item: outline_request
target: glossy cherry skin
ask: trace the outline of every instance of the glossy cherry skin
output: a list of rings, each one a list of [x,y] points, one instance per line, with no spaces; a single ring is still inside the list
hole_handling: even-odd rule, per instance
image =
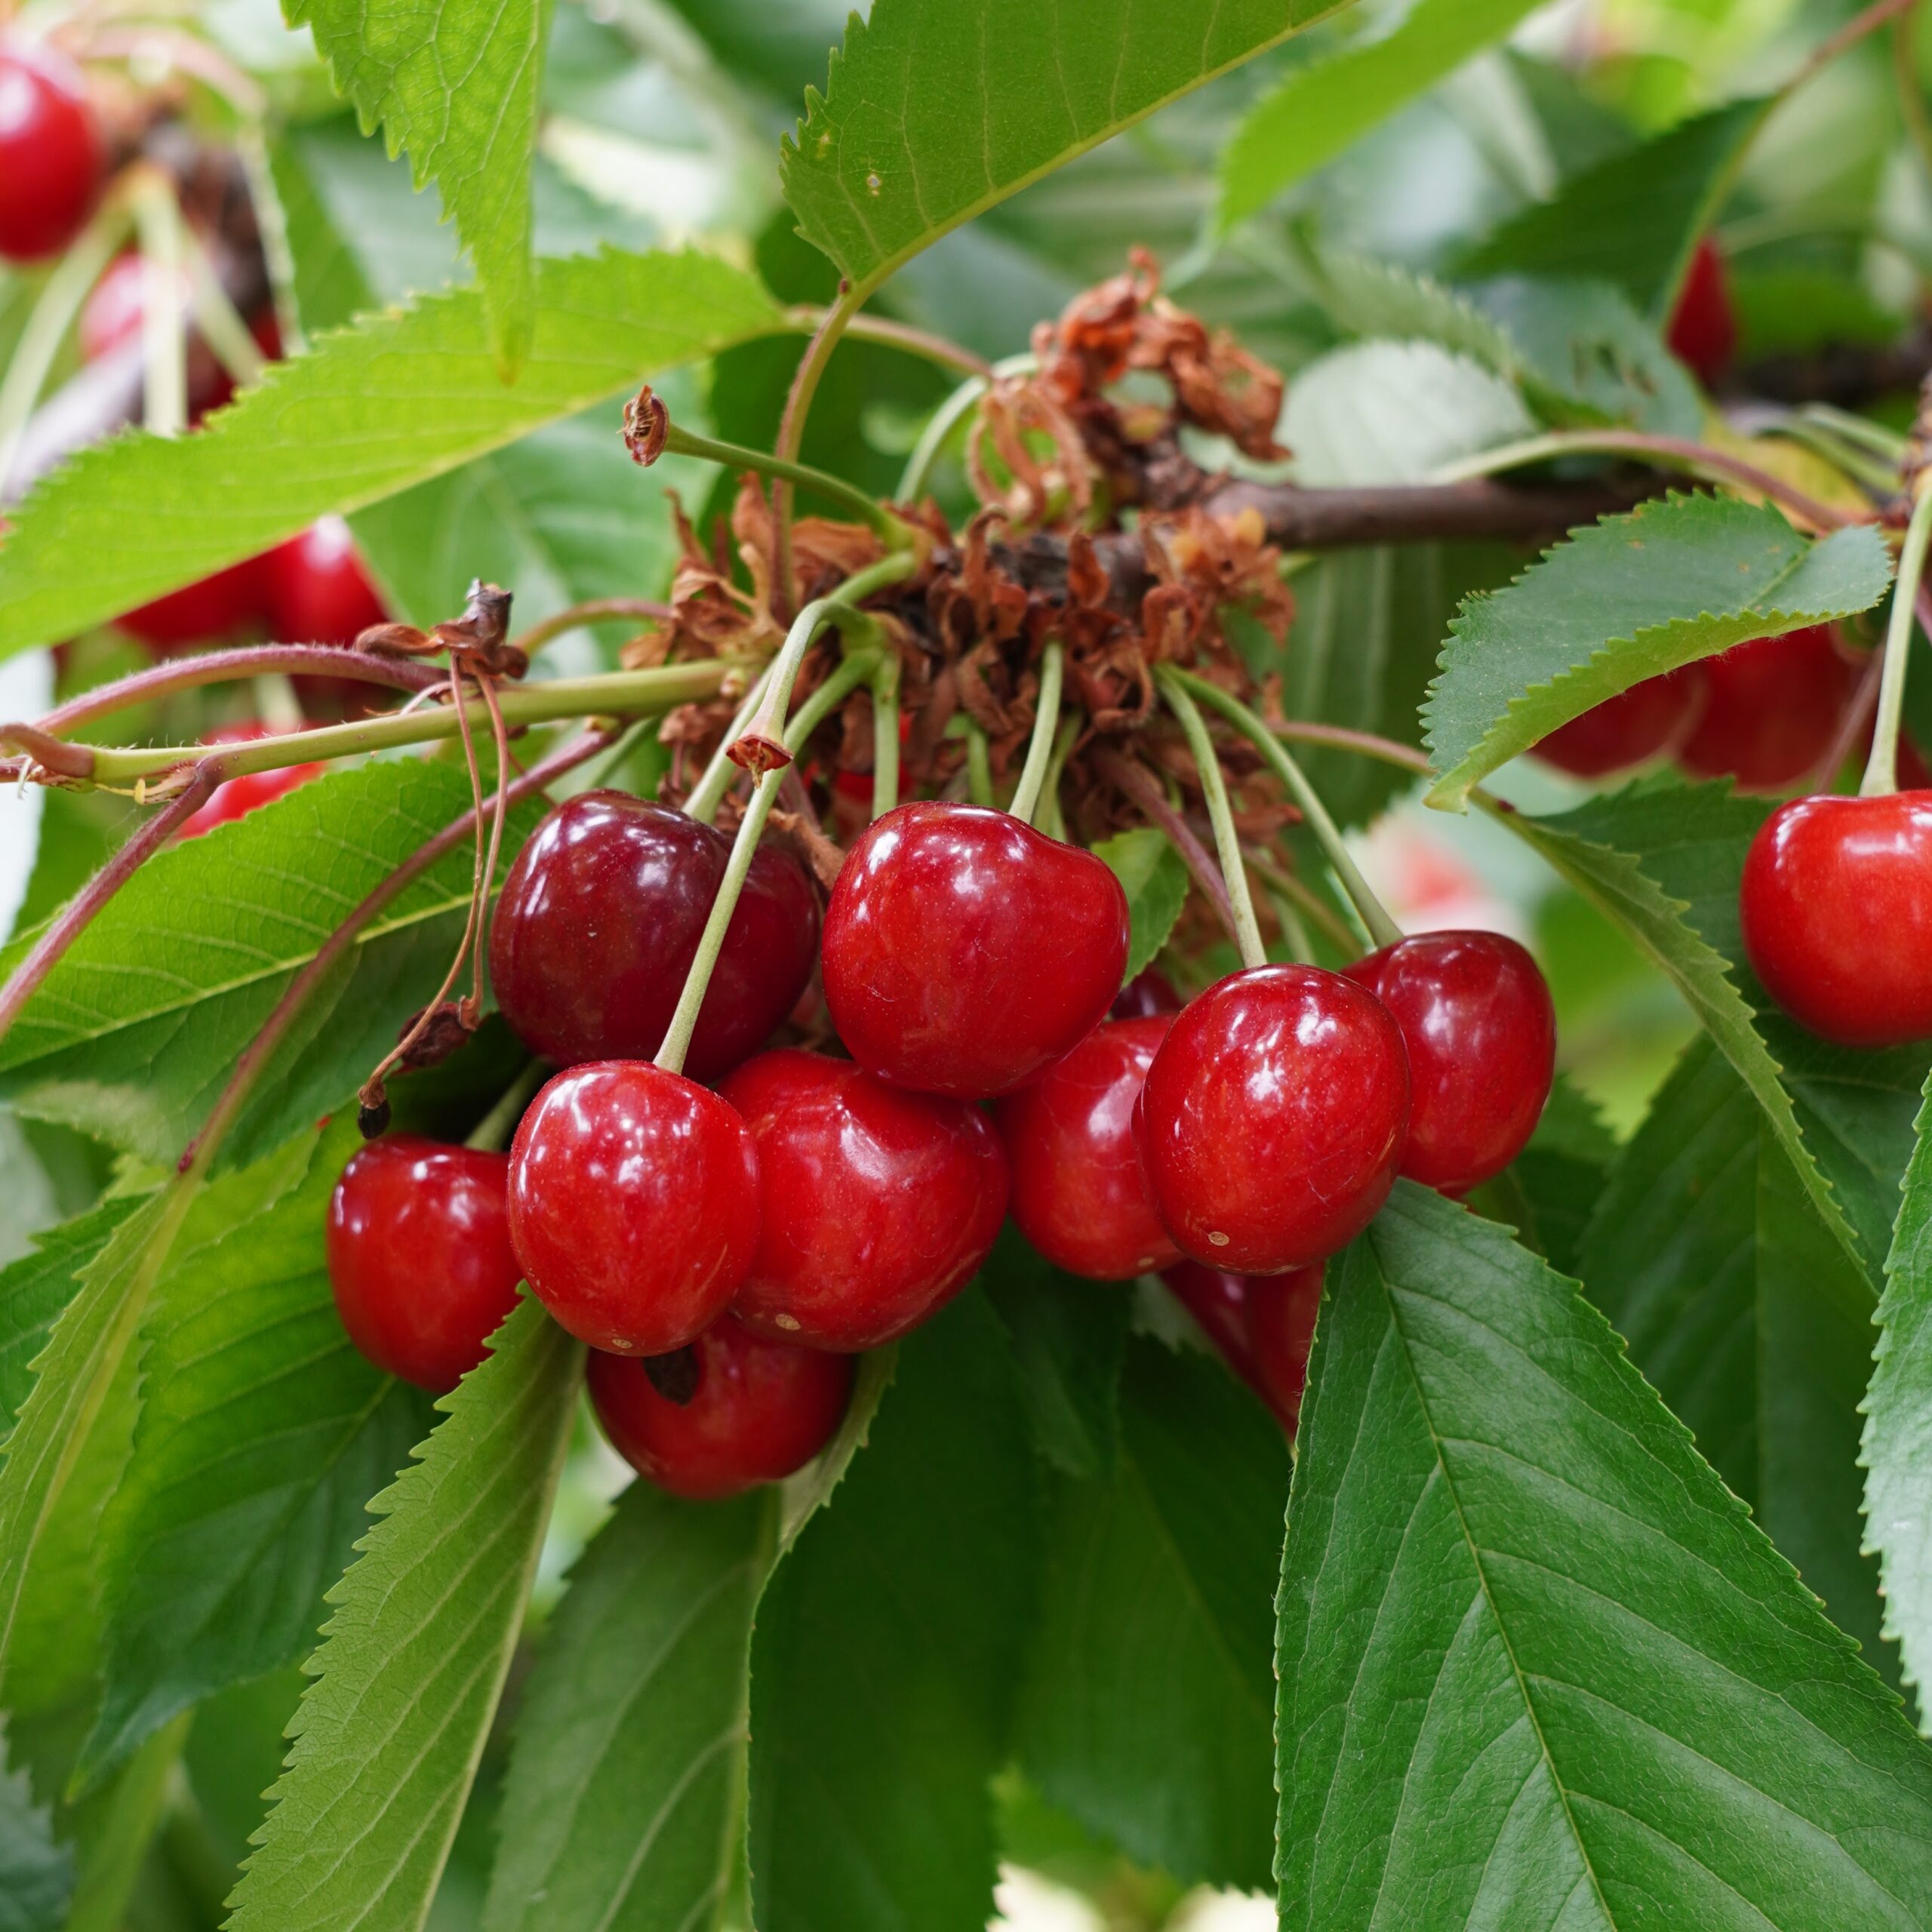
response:
[[[1322,1268],[1312,1267],[1279,1276],[1253,1279],[1248,1286],[1244,1308],[1247,1344],[1259,1389],[1286,1427],[1293,1429],[1298,1420],[1324,1278]]]
[[[234,822],[323,774],[325,768],[318,764],[304,764],[241,776],[220,785],[208,800],[187,819],[177,836],[183,839],[199,836],[222,824]],[[211,733],[205,741],[211,745],[254,742],[276,734],[260,724],[229,728]]]
[[[1164,974],[1155,967],[1149,966],[1128,982],[1116,996],[1109,1010],[1109,1017],[1116,1020],[1144,1018],[1179,1012],[1185,1002]]]
[[[1124,891],[1106,863],[1088,852],[1048,838],[1009,814],[976,806],[925,801],[902,806],[877,820],[853,845],[831,897],[823,937],[823,978],[828,1005],[840,1038],[857,1060],[881,1078],[917,1091],[979,1100],[1014,1091],[1073,1048],[1105,1017],[1121,986],[1129,939]]]
[[[1180,1257],[1154,1212],[1134,1133],[1133,1114],[1148,1068],[1172,1023],[1171,1014],[1104,1023],[1039,1078],[998,1103],[998,1119],[1012,1173],[1011,1215],[1021,1232],[1043,1257],[1068,1272],[1094,1279],[1121,1281],[1175,1263]]]
[[[1163,1272],[1162,1281],[1192,1315],[1230,1368],[1274,1410],[1285,1427],[1294,1427],[1298,1409],[1299,1386],[1294,1402],[1284,1409],[1277,1400],[1276,1386],[1286,1385],[1273,1312],[1257,1320],[1251,1318],[1251,1304],[1257,1297],[1272,1291],[1292,1297],[1303,1283],[1312,1278],[1318,1294],[1322,1272],[1318,1266],[1279,1276],[1249,1276],[1185,1260]],[[1270,1346],[1275,1373],[1272,1381],[1255,1352],[1257,1337]]]
[[[1670,349],[1694,371],[1707,387],[1713,385],[1727,370],[1737,346],[1737,328],[1724,258],[1708,236],[1698,242],[1667,328],[1666,339]]]
[[[565,1064],[602,1058],[647,1057],[657,1051],[677,1003],[729,856],[730,840],[682,814],[613,791],[595,791],[568,800],[539,826],[510,869],[494,918],[489,958],[495,993],[510,1024],[535,1051]],[[791,1011],[811,977],[819,922],[817,895],[801,866],[785,851],[765,845],[755,855],[702,1005],[686,1064],[693,1078],[713,1079],[755,1051]]]
[[[124,614],[117,621],[120,627],[152,648],[165,651],[192,645],[217,641],[259,620],[261,605],[259,559],[248,559]]]
[[[1742,791],[1780,790],[1806,776],[1829,750],[1857,679],[1857,672],[1837,651],[1828,626],[1814,626],[1740,645],[1704,663],[1709,694],[1703,712],[1677,752],[1680,764],[1693,776],[1708,780],[1730,775]]]
[[[352,1340],[363,1355],[383,1371],[438,1392],[450,1389],[485,1358],[488,1341],[515,1308],[521,1272],[509,1241],[506,1201],[507,1157],[398,1133],[368,1143],[349,1161],[331,1197],[326,1229],[326,1259],[337,1307]]]
[[[1541,1115],[1553,1078],[1556,1030],[1553,1004],[1546,983],[1531,956],[1512,939],[1491,931],[1446,931],[1414,936],[1377,952],[1348,968],[1348,976],[1375,994],[1396,1020],[1407,1048],[1411,1099],[1409,1131],[1399,1171],[1413,1180],[1457,1195],[1506,1168],[1527,1143]]]
[[[79,74],[51,50],[17,44],[0,47],[0,257],[17,263],[40,260],[65,251],[85,226],[97,198],[106,162],[103,143]]]
[[[262,559],[262,589],[269,627],[277,641],[348,645],[365,629],[386,621],[388,612],[361,562],[348,525],[334,516],[322,518],[269,553]]]
[[[530,1287],[562,1327],[593,1347],[621,1355],[666,1354],[693,1340],[720,1315],[743,1278],[758,1244],[758,1168],[751,1138],[736,1113],[714,1093],[647,1062],[623,1060],[580,1066],[555,1077],[542,1089],[521,1121],[511,1149],[509,1194],[510,1238]]]
[[[1694,666],[1642,681],[1558,728],[1534,747],[1536,757],[1578,777],[1597,778],[1629,769],[1673,749],[1687,734],[1706,698],[1701,666]]]
[[[1406,1137],[1410,1110],[1409,1075],[1401,1032],[1374,995],[1345,977],[1306,965],[1250,968],[1210,987],[1177,1017],[1147,1072],[1135,1122],[1157,1213],[1174,1241],[1189,1258],[1248,1273],[1275,1274],[1312,1264],[1346,1245],[1377,1213],[1392,1186]]]
[[[1740,885],[1740,920],[1746,955],[1764,987],[1786,1011],[1810,1031],[1845,1046],[1877,1049],[1932,1037],[1932,791],[1921,790],[1875,797],[1811,796],[1781,806],[1759,829],[1747,854]]]
[[[950,1099],[906,1093],[877,1080],[855,1064],[795,1049],[761,1054],[728,1077],[719,1092],[742,1118],[757,1149],[762,1216],[756,1256],[732,1304],[733,1312],[755,1333],[817,1349],[849,1352],[875,1347],[906,1334],[934,1314],[972,1278],[990,1250],[1004,1215],[1008,1192],[1008,1162],[997,1131],[979,1109]]]
[[[688,1399],[681,1403],[660,1392],[644,1361],[592,1351],[588,1361],[587,1383],[593,1408],[611,1445],[642,1475],[672,1494],[698,1501],[725,1497],[790,1475],[817,1455],[835,1433],[848,1404],[854,1371],[852,1358],[762,1338],[726,1314],[688,1346],[690,1361],[678,1367],[696,1381]]]

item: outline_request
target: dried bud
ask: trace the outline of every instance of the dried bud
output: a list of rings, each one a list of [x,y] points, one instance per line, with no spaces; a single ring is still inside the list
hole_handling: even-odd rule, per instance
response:
[[[623,409],[623,438],[634,460],[641,466],[649,466],[664,452],[671,425],[667,406],[646,383]]]
[[[659,1395],[680,1407],[689,1405],[697,1392],[700,1374],[700,1365],[695,1349],[688,1345],[668,1353],[643,1358],[643,1371]]]
[[[406,1044],[395,1062],[399,1071],[414,1071],[437,1065],[468,1043],[476,1023],[464,1010],[464,1005],[448,1001],[414,1017],[398,1037]]]
[[[792,755],[780,741],[762,733],[749,731],[730,746],[727,755],[731,761],[758,777],[792,763]]]
[[[387,1130],[391,1120],[391,1106],[381,1081],[371,1081],[358,1095],[358,1128],[364,1140],[376,1139]]]

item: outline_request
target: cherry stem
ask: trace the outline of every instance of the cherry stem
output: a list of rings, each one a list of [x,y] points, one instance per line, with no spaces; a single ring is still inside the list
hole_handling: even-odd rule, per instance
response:
[[[1911,650],[1915,602],[1932,538],[1932,471],[1921,471],[1913,483],[1913,506],[1902,547],[1884,648],[1884,657],[1871,753],[1859,789],[1860,796],[1886,795],[1897,791],[1897,747]]]
[[[1038,358],[1028,352],[1008,357],[972,376],[946,397],[928,420],[909,456],[894,494],[894,500],[903,503],[915,503],[926,488],[928,476],[953,431],[988,392],[994,379],[1032,373],[1038,368]]]
[[[473,807],[420,847],[357,905],[291,981],[263,1026],[238,1058],[233,1072],[198,1134],[184,1151],[177,1165],[183,1172],[205,1161],[240,1112],[257,1076],[290,1030],[308,998],[332,973],[365,928],[410,885],[473,835],[479,817]],[[592,729],[534,765],[498,795],[503,809],[512,807],[599,752],[611,742],[611,732]]]
[[[553,1071],[550,1063],[540,1057],[532,1060],[464,1140],[465,1146],[474,1151],[499,1152],[506,1145],[528,1103]]]
[[[183,223],[172,183],[157,171],[145,171],[131,192],[143,268],[143,426],[150,433],[165,437],[178,436],[187,426],[186,360],[187,328],[182,301]]]
[[[1082,727],[1078,716],[1064,717],[1054,743],[1041,809],[1035,820],[1039,829],[1051,836],[1064,839],[1066,829],[1059,794],[1061,777],[1066,761],[1080,736]]]
[[[1094,756],[1095,768],[1135,803],[1149,821],[1165,835],[1214,909],[1230,939],[1237,939],[1238,931],[1232,901],[1212,858],[1181,814],[1168,801],[1156,780],[1144,765],[1110,749],[1103,749]]]
[[[1047,644],[1042,659],[1035,721],[1019,783],[1008,809],[1013,816],[1030,825],[1035,818],[1050,768],[1058,724],[1064,671],[1064,650],[1062,643],[1056,641]]]
[[[460,728],[454,706],[392,713],[225,747],[211,760],[208,747],[195,745],[149,748],[74,746],[89,759],[88,777],[97,784],[126,786],[213,761],[223,778],[454,737]],[[740,666],[732,660],[712,659],[578,678],[547,680],[504,691],[499,700],[503,718],[512,726],[592,716],[630,716],[663,711],[711,697]],[[468,704],[472,722],[488,722],[488,706],[474,698]],[[0,743],[16,739],[14,728],[0,724]]]
[[[589,600],[571,605],[534,624],[512,641],[512,647],[531,658],[546,644],[568,631],[584,626],[611,620],[637,620],[669,623],[675,614],[670,605],[657,600],[622,597]]]
[[[996,798],[986,734],[977,721],[961,712],[962,734],[966,746],[968,796],[974,804],[988,808],[995,808]]]
[[[1288,869],[1274,862],[1265,854],[1250,851],[1247,861],[1255,874],[1300,912],[1315,921],[1329,940],[1346,956],[1353,956],[1359,943],[1355,932],[1313,889]]]
[[[1247,706],[1208,681],[1171,666],[1162,666],[1156,675],[1167,684],[1193,694],[1215,709],[1256,746],[1294,798],[1378,949],[1399,941],[1404,937],[1356,866],[1343,838],[1316,792],[1275,732]]]
[[[789,762],[767,768],[758,780],[737,833],[726,868],[655,1063],[666,1071],[681,1074],[705,996],[764,829],[789,767]],[[867,650],[849,654],[800,706],[786,730],[786,746],[795,755],[832,711],[876,671],[876,654]],[[813,606],[798,620],[803,624]]]
[[[259,381],[266,361],[247,325],[223,285],[205,247],[191,227],[183,225],[183,241],[192,315],[204,340],[238,388]]]
[[[53,918],[0,991],[0,1038],[4,1038],[23,1007],[81,934],[140,867],[212,795],[218,782],[211,773],[198,773],[186,789],[140,826]]]
[[[773,477],[781,491],[800,484],[836,501],[871,528],[891,548],[903,548],[911,539],[909,528],[858,487],[832,475],[789,459],[688,431],[673,423],[667,429],[664,448],[671,452],[701,458],[731,469],[752,471]]]
[[[822,316],[794,373],[780,422],[771,472],[774,477],[773,583],[783,615],[792,608],[791,528],[796,481],[808,480],[813,472],[801,472],[798,463],[805,426],[816,392],[835,347],[866,298],[841,278],[836,299]],[[887,514],[849,485],[841,485],[835,494],[857,494],[869,506],[867,521]],[[875,521],[882,536],[888,532]]]
[[[756,713],[777,664],[774,658],[761,669],[736,711],[719,745],[685,802],[685,814],[703,823],[710,823],[740,768],[731,758],[730,752]]]
[[[1186,736],[1197,768],[1235,925],[1236,943],[1244,967],[1253,968],[1267,963],[1266,949],[1259,928],[1224,777],[1206,725],[1189,693],[1163,666],[1155,673],[1163,696]]]
[[[1640,458],[1654,467],[1679,470],[1709,481],[1746,488],[1782,504],[1817,529],[1835,530],[1863,520],[1820,502],[1756,465],[1692,441],[1628,431],[1593,429],[1549,433],[1495,448],[1435,472],[1429,480],[1438,486],[1465,482],[1555,457],[1571,454],[1625,454]]]
[[[900,704],[902,665],[897,651],[883,648],[871,680],[874,746],[872,817],[876,820],[896,808],[899,801],[900,779]]]
[[[854,338],[900,349],[966,376],[985,376],[991,372],[992,365],[977,352],[934,333],[884,318],[854,313],[844,323],[844,333]],[[788,311],[788,319],[802,331],[816,334],[832,311],[801,304]]]

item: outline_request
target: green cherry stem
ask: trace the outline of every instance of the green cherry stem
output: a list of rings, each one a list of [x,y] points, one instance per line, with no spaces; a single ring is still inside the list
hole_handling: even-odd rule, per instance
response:
[[[499,1152],[507,1144],[527,1105],[555,1069],[549,1061],[537,1057],[523,1070],[466,1138],[463,1144],[474,1151]]]
[[[1041,804],[1035,820],[1038,828],[1050,836],[1065,841],[1066,829],[1059,796],[1060,781],[1066,763],[1080,736],[1082,727],[1078,715],[1064,716],[1056,737],[1049,764]]]
[[[968,713],[956,713],[948,728],[948,736],[958,736],[967,746],[967,794],[972,803],[991,810],[996,802],[988,743],[984,730]]]
[[[1248,706],[1208,681],[1166,666],[1156,675],[1208,703],[1254,744],[1278,777],[1301,811],[1377,949],[1396,943],[1404,936],[1372,891],[1355,863],[1340,831],[1298,764],[1269,727]]]
[[[953,431],[987,392],[993,379],[1032,373],[1038,368],[1038,359],[1029,352],[1007,358],[993,365],[989,374],[975,374],[953,391],[940,405],[929,420],[909,456],[893,500],[903,503],[914,503],[925,488],[930,473]]]
[[[783,486],[802,485],[837,502],[868,525],[890,546],[902,546],[910,539],[908,527],[858,487],[832,475],[784,457],[686,430],[673,423],[668,427],[663,448],[669,452],[706,460],[730,469],[753,471],[771,477]]]
[[[1244,967],[1254,968],[1266,963],[1266,949],[1259,927],[1224,777],[1205,723],[1186,686],[1170,666],[1162,666],[1155,673],[1163,696],[1186,737],[1195,763],[1217,846],[1218,861],[1233,915],[1237,943]]]
[[[706,991],[764,827],[784,777],[786,765],[780,763],[763,771],[752,793],[678,1000],[654,1063],[672,1073],[681,1073]],[[851,653],[799,708],[785,731],[786,748],[795,755],[827,715],[878,668],[878,654],[871,650]],[[812,607],[798,620],[803,624]]]
[[[775,667],[775,659],[761,669],[746,694],[718,748],[685,802],[685,814],[701,823],[710,824],[739,769],[728,754],[758,710]]]
[[[897,652],[888,648],[882,649],[870,681],[873,715],[874,759],[872,816],[875,820],[895,809],[899,801],[900,774],[900,701],[902,666]]]
[[[184,225],[173,183],[158,171],[143,174],[131,195],[144,276],[143,337],[145,369],[143,426],[151,433],[168,437],[180,435],[187,426],[186,353],[187,323],[182,300]]]
[[[1011,814],[1030,825],[1036,813],[1050,765],[1058,723],[1064,672],[1064,648],[1057,640],[1047,645],[1043,656],[1034,724],[1020,780],[1009,808]]]
[[[1921,471],[1913,485],[1914,503],[1902,547],[1884,649],[1883,668],[1875,720],[1872,749],[1860,788],[1860,796],[1887,795],[1897,791],[1897,749],[1911,647],[1915,602],[1932,538],[1932,471]]]

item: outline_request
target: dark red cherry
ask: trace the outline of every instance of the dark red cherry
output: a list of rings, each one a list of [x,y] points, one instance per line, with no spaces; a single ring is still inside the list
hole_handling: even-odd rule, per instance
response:
[[[0,257],[17,263],[36,261],[62,252],[75,238],[93,210],[106,164],[103,144],[78,71],[49,48],[17,42],[0,48]]]
[[[364,1146],[346,1166],[331,1200],[326,1232],[327,1262],[337,1306],[352,1341],[365,1356],[386,1372],[437,1392],[448,1390],[485,1358],[487,1342],[515,1307],[521,1271],[511,1247],[506,1217],[507,1157],[398,1133]]]
[[[1323,1269],[1312,1266],[1280,1276],[1255,1278],[1248,1284],[1244,1309],[1248,1348],[1260,1389],[1284,1425],[1292,1430],[1298,1420],[1323,1281]]]
[[[641,1474],[670,1493],[697,1500],[721,1497],[788,1476],[817,1455],[835,1434],[849,1401],[854,1369],[851,1358],[760,1337],[727,1314],[680,1352],[648,1361],[593,1351],[588,1359],[587,1380],[592,1407],[611,1445]]]
[[[1379,1211],[1397,1173],[1410,1114],[1409,1075],[1401,1034],[1390,1013],[1367,990],[1342,976],[1312,967],[1291,964],[1247,968],[1209,988],[1177,1017],[1146,1074],[1136,1128],[1157,1212],[1176,1244],[1191,1258],[1248,1273],[1275,1274],[1312,1264],[1346,1245]]]
[[[1640,683],[1575,718],[1540,740],[1534,749],[1536,757],[1578,777],[1598,778],[1630,768],[1672,750],[1688,733],[1704,700],[1705,687],[1701,666],[1694,665]]]
[[[1740,883],[1740,917],[1746,952],[1760,980],[1782,1008],[1810,1031],[1845,1046],[1875,1049],[1932,1037],[1932,790],[1870,797],[1823,795],[1804,798],[1780,807],[1758,830],[1748,854]]]
[[[191,645],[218,641],[258,620],[260,612],[260,559],[249,559],[174,591],[122,615],[117,621],[120,627],[155,649],[165,651]]]
[[[1712,386],[1727,371],[1737,347],[1737,329],[1724,259],[1714,242],[1707,236],[1700,240],[1692,257],[1667,328],[1666,337],[1670,349],[1694,371],[1707,387]]]
[[[544,820],[518,856],[507,878],[492,927],[490,968],[497,996],[509,1023],[534,1051],[562,1063],[654,1055],[672,1015],[729,857],[730,840],[683,814],[610,790],[572,798]],[[713,1079],[758,1049],[792,1009],[811,977],[819,921],[817,895],[800,865],[784,851],[766,845],[755,857],[699,1015],[686,1066],[693,1078]]]
[[[1776,791],[1797,782],[1816,768],[1836,737],[1857,673],[1835,648],[1829,628],[1821,625],[1742,644],[1704,663],[1710,694],[1703,712],[1678,752],[1680,764],[1691,775],[1707,780],[1730,775],[1742,791]]]
[[[1285,1426],[1294,1426],[1295,1411],[1281,1411],[1255,1353],[1249,1313],[1251,1299],[1260,1291],[1297,1283],[1312,1274],[1318,1284],[1321,1271],[1318,1268],[1278,1277],[1248,1276],[1186,1260],[1163,1272],[1162,1281],[1189,1312],[1232,1371],[1275,1411]]]
[[[529,1285],[562,1327],[594,1347],[621,1355],[666,1354],[693,1340],[720,1315],[743,1278],[758,1246],[759,1221],[757,1157],[742,1121],[718,1095],[645,1061],[620,1060],[579,1066],[550,1080],[521,1118],[510,1152],[509,1235]]]
[[[219,786],[208,800],[187,819],[177,836],[183,839],[198,836],[224,823],[232,823],[323,774],[325,767],[318,764],[304,764],[239,776]],[[252,742],[275,735],[268,727],[257,724],[226,728],[209,734],[205,742],[212,745]]]
[[[1123,889],[1107,866],[1089,852],[1048,838],[1008,814],[975,806],[924,801],[902,806],[877,820],[853,845],[829,900],[823,949],[826,1001],[841,1039],[860,1063],[883,1078],[914,1090],[974,1100],[1014,1091],[1072,1048],[1104,1017],[1121,985],[1128,943],[1128,910]]]
[[[815,1348],[846,1352],[873,1348],[905,1334],[934,1313],[977,1272],[997,1235],[1008,1203],[1008,1164],[998,1134],[980,1110],[961,1102],[893,1089],[853,1063],[794,1049],[757,1057],[725,1080],[720,1094],[743,1119],[756,1148],[763,1220],[755,1260],[732,1304],[733,1312],[756,1333]]]
[[[1380,949],[1348,968],[1348,976],[1375,994],[1396,1020],[1407,1048],[1411,1100],[1408,1135],[1399,1171],[1423,1183],[1457,1195],[1506,1168],[1527,1143],[1540,1116],[1553,1078],[1556,1019],[1547,984],[1534,960],[1515,940],[1490,931],[1451,931],[1420,934]]]
[[[1116,996],[1109,1011],[1109,1017],[1116,1020],[1137,1019],[1177,1013],[1185,1004],[1168,978],[1156,968],[1149,965],[1128,982]]]
[[[388,613],[361,560],[349,526],[340,517],[327,516],[270,552],[262,560],[263,587],[268,626],[277,641],[348,645],[365,629],[386,621]]]
[[[1060,1269],[1093,1279],[1122,1280],[1176,1263],[1180,1255],[1154,1212],[1134,1133],[1132,1114],[1149,1066],[1173,1021],[1167,1015],[1104,1023],[1038,1079],[999,1103],[998,1117],[1013,1174],[1011,1212],[1021,1232],[1040,1254]]]

